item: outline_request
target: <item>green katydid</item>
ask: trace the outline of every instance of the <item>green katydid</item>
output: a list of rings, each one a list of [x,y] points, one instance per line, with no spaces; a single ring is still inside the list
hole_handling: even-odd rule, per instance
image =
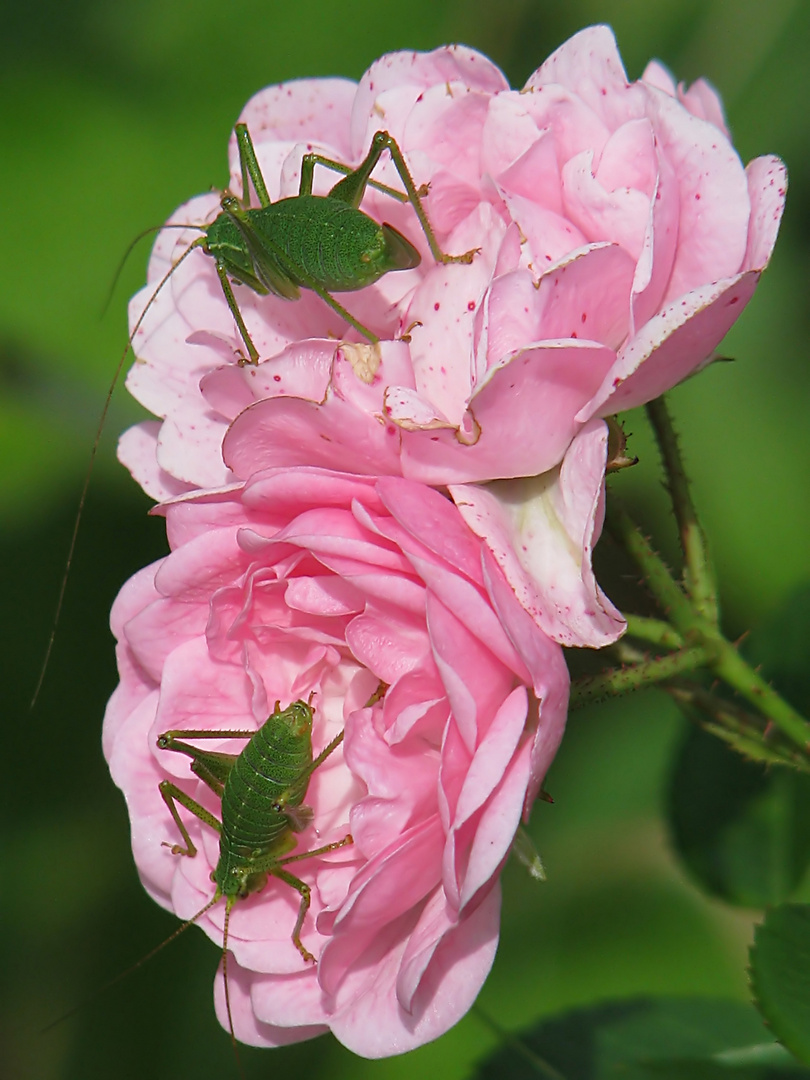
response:
[[[158,735],[157,747],[190,756],[192,772],[221,799],[221,821],[172,781],[162,780],[157,787],[178,828],[183,844],[163,842],[174,854],[194,858],[198,852],[179,813],[177,803],[219,834],[219,858],[210,878],[216,887],[210,900],[149,953],[101,987],[97,994],[116,984],[153,957],[208,912],[221,899],[225,900],[222,958],[226,1008],[231,1038],[238,1059],[231,1009],[227,969],[229,917],[235,902],[263,890],[272,876],[298,892],[301,900],[290,938],[306,964],[315,963],[315,958],[301,942],[301,933],[310,903],[310,886],[286,869],[291,863],[322,856],[352,843],[351,835],[303,852],[293,852],[298,834],[313,822],[313,810],[303,802],[313,773],[337,750],[344,738],[343,730],[314,757],[312,742],[313,710],[310,703],[298,699],[282,710],[278,701],[273,712],[256,731],[216,730],[171,730]],[[184,740],[248,740],[239,754],[202,750]],[[383,683],[365,705],[372,706],[386,691]],[[76,1010],[71,1010],[53,1023],[59,1023]]]
[[[441,251],[425,212],[419,194],[396,141],[385,131],[377,131],[364,161],[354,170],[313,152],[303,157],[298,195],[271,203],[246,124],[237,124],[235,130],[239,150],[243,195],[241,201],[226,191],[221,198],[222,212],[199,239],[193,242],[181,258],[197,246],[214,258],[222,289],[252,363],[258,363],[259,356],[242,318],[228,279],[243,283],[259,294],[271,293],[291,300],[299,298],[301,287],[312,290],[370,342],[378,342],[378,336],[352,316],[331,294],[358,290],[372,284],[390,271],[415,268],[421,262],[419,252],[403,235],[387,223],[380,225],[358,208],[369,183],[393,197],[411,203],[436,262],[472,262],[475,250],[454,257]],[[387,149],[405,188],[405,194],[371,181],[371,173]],[[347,174],[324,196],[312,195],[314,169],[317,164]],[[261,205],[252,210],[249,203],[250,181]]]
[[[163,780],[158,787],[185,843],[170,845],[172,853],[193,858],[197,852],[177,807],[177,803],[220,834],[219,859],[210,879],[217,885],[212,899],[176,932],[195,922],[223,897],[226,903],[223,937],[223,968],[226,1007],[231,1037],[235,1043],[227,975],[228,918],[235,902],[263,889],[272,875],[297,891],[302,899],[291,937],[304,962],[315,963],[315,957],[302,945],[301,932],[310,903],[310,886],[285,869],[290,863],[326,854],[353,842],[350,835],[308,851],[290,854],[297,844],[295,834],[304,831],[312,822],[314,811],[303,803],[312,773],[342,744],[342,731],[314,758],[312,742],[313,711],[309,704],[299,699],[282,711],[278,701],[273,712],[257,731],[200,730],[172,730],[158,736],[157,747],[190,756],[192,770],[221,800],[221,821],[170,780]],[[189,744],[187,740],[242,739],[249,740],[239,755],[202,750]]]
[[[316,293],[340,316],[372,344],[379,340],[376,334],[357,319],[331,294],[361,290],[394,270],[415,268],[421,262],[419,252],[396,228],[376,222],[358,208],[369,185],[399,201],[411,204],[436,263],[471,263],[478,248],[456,256],[442,252],[421,202],[428,189],[417,189],[397,142],[385,130],[375,133],[365,159],[355,169],[313,152],[303,156],[298,195],[271,202],[246,123],[235,125],[242,182],[241,200],[226,190],[220,200],[221,212],[211,224],[183,227],[200,229],[203,235],[191,243],[161,279],[134,326],[110,386],[100,418],[80,498],[49,641],[31,704],[35,705],[49,660],[96,453],[114,389],[133,341],[155,299],[183,261],[198,248],[214,259],[221,288],[246,350],[242,363],[258,364],[260,358],[238,306],[230,281],[241,283],[260,295],[274,294],[293,301],[304,287]],[[405,189],[403,193],[371,179],[371,173],[387,149]],[[311,194],[316,164],[344,174],[324,197]],[[261,206],[250,208],[251,182]]]

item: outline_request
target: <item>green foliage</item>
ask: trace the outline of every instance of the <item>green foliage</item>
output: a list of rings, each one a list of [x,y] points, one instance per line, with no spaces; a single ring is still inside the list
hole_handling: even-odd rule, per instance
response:
[[[539,1023],[529,1031],[507,1038],[507,1044],[482,1063],[474,1075],[476,1080],[669,1080],[786,1080],[810,1077],[810,1071],[799,1068],[766,1030],[753,1007],[741,1003],[711,998],[633,998],[575,1011]]]
[[[767,768],[744,759],[714,736],[693,725],[687,732],[678,754],[670,783],[669,804],[669,824],[676,850],[702,887],[728,903],[757,908],[786,899],[798,885],[810,864],[810,776],[781,767]]]
[[[202,934],[190,933],[136,975],[43,1038],[37,1032],[171,932],[176,923],[145,896],[132,867],[125,812],[98,750],[100,719],[116,678],[106,621],[112,597],[126,577],[165,550],[162,521],[146,519],[148,503],[114,460],[114,439],[140,412],[119,391],[100,455],[51,669],[35,716],[26,712],[48,631],[83,473],[102,400],[126,337],[125,299],[142,285],[145,249],[128,264],[106,321],[97,318],[117,263],[133,235],[160,222],[187,197],[226,181],[225,145],[232,125],[248,96],[273,81],[312,75],[358,75],[385,50],[463,41],[487,51],[517,85],[567,36],[595,20],[612,22],[631,79],[656,55],[687,81],[705,74],[723,94],[739,154],[783,153],[792,175],[787,212],[773,264],[723,350],[738,362],[714,366],[675,391],[672,403],[721,581],[729,629],[742,634],[807,577],[807,527],[801,500],[810,468],[809,389],[806,366],[810,168],[808,95],[810,4],[749,4],[733,20],[719,0],[574,0],[555,6],[531,0],[382,3],[378,0],[282,5],[239,0],[226,8],[212,0],[135,0],[128,4],[35,0],[27,5],[6,4],[0,51],[0,180],[16,205],[3,217],[0,304],[0,482],[2,488],[3,682],[7,743],[0,836],[5,865],[25,887],[0,889],[0,914],[7,931],[0,946],[0,1041],[7,1075],[52,1080],[229,1077],[235,1068],[227,1038],[211,1018],[211,982],[218,955]],[[747,927],[685,886],[662,850],[657,800],[675,727],[672,703],[654,692],[573,718],[548,784],[557,804],[535,808],[534,834],[550,879],[540,887],[519,867],[507,867],[502,948],[483,996],[502,1022],[524,1021],[606,995],[660,992],[744,994],[742,953]],[[460,1080],[488,1037],[473,1015],[438,1043],[387,1062],[360,1062],[330,1039],[242,1056],[248,1077],[284,1073],[342,1080],[404,1080],[418,1074]],[[670,523],[643,418],[635,412],[626,426],[642,463],[623,480],[655,535]],[[792,623],[773,653],[807,655],[807,633]],[[717,1064],[704,1058],[689,1075],[698,1079]]]
[[[751,761],[716,738],[721,729],[709,709],[710,695],[702,691],[694,697],[700,708],[679,699],[680,707],[693,722],[678,752],[671,777],[668,804],[669,827],[677,851],[702,888],[732,904],[759,908],[786,900],[800,884],[810,864],[810,775],[767,761],[776,746],[755,729],[722,735]],[[744,643],[742,650],[750,661],[761,666],[763,675],[798,708],[806,710],[810,701],[810,669],[806,661],[810,633],[810,591],[804,586],[791,595]]]
[[[754,944],[751,950],[751,978],[756,1003],[776,1037],[802,1061],[810,1065],[810,905],[781,905],[768,912],[763,923],[756,928]]]
[[[810,587],[806,584],[789,595],[786,599],[761,626],[757,627],[743,645],[742,650],[747,657],[762,666],[762,672],[793,705],[806,714],[810,712],[810,664],[808,660],[808,644],[810,640]]]

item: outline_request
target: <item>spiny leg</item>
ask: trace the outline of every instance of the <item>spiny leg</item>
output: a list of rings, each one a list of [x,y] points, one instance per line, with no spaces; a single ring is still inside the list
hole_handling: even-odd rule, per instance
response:
[[[352,167],[313,152],[303,156],[301,166],[301,175],[298,195],[311,195],[314,176],[314,169],[317,164],[346,176],[352,176],[357,170]],[[403,204],[409,201],[407,194],[378,181],[369,179],[367,185]],[[428,191],[428,185],[422,185],[419,190],[420,197],[424,197]]]
[[[301,898],[297,919],[291,935],[292,941],[302,956],[305,962],[315,963],[315,957],[306,949],[301,940],[300,934],[306,914],[310,906],[311,900],[311,888],[305,882],[277,866],[271,872],[274,876],[292,887],[300,894]]]
[[[222,797],[224,785],[239,755],[217,751],[204,750],[180,740],[192,738],[196,740],[213,739],[242,739],[249,740],[256,732],[228,730],[171,730],[158,735],[157,746],[161,749],[183,754],[191,758],[191,769],[218,797]]]
[[[389,150],[394,165],[406,189],[408,201],[414,209],[435,261],[441,263],[471,263],[478,247],[458,256],[444,254],[440,247],[425,212],[420,196],[397,143],[388,132],[379,131],[374,135],[368,154],[362,163],[334,186],[329,193],[330,197],[339,199],[358,209],[366,188],[370,181],[370,175],[385,149]]]
[[[238,147],[242,180],[242,195],[241,204],[244,209],[250,208],[249,178],[252,182],[261,206],[266,208],[271,202],[266,186],[246,124],[238,123],[234,129]]]
[[[297,918],[291,937],[293,942],[305,961],[315,963],[315,958],[302,943],[300,935],[306,914],[310,906],[311,900],[311,887],[300,879],[282,868],[286,864],[303,859],[320,855],[335,850],[353,842],[352,835],[348,835],[341,840],[310,851],[287,857],[277,861],[273,867],[268,867],[268,872],[292,887],[301,895],[301,901]]]
[[[157,739],[157,745],[161,749],[184,754],[192,759],[191,769],[221,799],[224,783],[237,758],[236,755],[214,752],[202,751],[180,740],[189,738],[198,739],[252,738],[253,731],[173,729],[160,734]],[[175,804],[179,803],[217,832],[222,832],[222,825],[213,815],[190,796],[172,782],[164,780],[159,785],[159,790],[186,844],[185,850],[180,844],[171,845],[172,853],[194,857],[196,849],[182,820]],[[164,846],[171,846],[165,841]]]
[[[311,808],[305,805],[288,808],[286,804],[288,796],[282,795],[276,802],[275,807],[287,817],[290,828],[295,832],[301,832],[311,824],[313,813]],[[343,729],[321,752],[301,774],[297,781],[309,776],[334,752],[344,739]],[[321,854],[321,849],[315,852],[307,852],[295,858],[306,857],[311,854]]]
[[[343,741],[345,733],[343,729],[318,755],[312,762],[310,766],[306,769],[303,775],[311,775],[338,747]]]
[[[262,207],[270,206],[271,202],[246,123],[240,123],[235,126],[235,133],[238,145],[242,180],[242,195],[241,204],[244,209],[250,209],[248,177],[252,182]],[[311,195],[312,189],[314,166],[318,164],[347,176],[357,171],[352,167],[315,153],[308,153],[302,157],[299,195]],[[378,181],[368,180],[368,184],[377,190],[402,203],[408,202],[408,198],[406,194]],[[423,185],[418,191],[423,198],[427,193],[427,185]]]
[[[259,353],[252,341],[238,306],[224,265],[217,259],[216,269],[226,301],[248,352],[248,358],[240,362],[258,365],[259,361]]]
[[[397,142],[386,132],[377,132],[374,137],[373,144],[379,140],[380,144],[388,148],[393,162],[408,193],[409,200],[419,220],[432,252],[437,262],[446,263],[471,263],[479,248],[471,249],[460,256],[444,254],[439,246],[425,212],[420,197]]]
[[[159,791],[171,814],[186,844],[185,850],[180,844],[169,845],[165,840],[162,846],[170,846],[172,854],[179,854],[190,857],[195,857],[197,849],[191,840],[189,833],[180,816],[176,805],[177,801],[202,821],[218,832],[222,832],[222,825],[213,815],[192,798],[171,782],[163,780],[159,785]]]
[[[201,730],[183,729],[173,729],[161,734],[158,738],[159,742],[165,739],[169,743],[173,743],[176,738],[187,739],[243,739],[248,740],[256,734],[255,730],[206,729]],[[160,747],[166,749],[176,749],[172,744]]]

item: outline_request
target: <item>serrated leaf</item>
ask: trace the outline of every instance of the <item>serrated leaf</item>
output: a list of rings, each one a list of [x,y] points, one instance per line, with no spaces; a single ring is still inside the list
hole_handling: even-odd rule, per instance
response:
[[[777,1038],[803,1062],[810,1064],[810,905],[783,905],[768,912],[763,923],[757,927],[751,952],[751,979],[756,1003]]]
[[[690,727],[678,754],[670,784],[668,816],[674,847],[693,875],[707,891],[732,904],[749,907],[762,907],[785,900],[800,882],[810,864],[810,777],[785,768],[769,768],[742,758],[714,736],[696,727]]]
[[[810,1070],[804,1069],[775,1042],[752,1005],[741,1002],[700,998],[638,998],[569,1012],[538,1024],[530,1030],[519,1033],[512,1043],[481,1063],[473,1077],[480,1080],[663,1080],[809,1080]]]

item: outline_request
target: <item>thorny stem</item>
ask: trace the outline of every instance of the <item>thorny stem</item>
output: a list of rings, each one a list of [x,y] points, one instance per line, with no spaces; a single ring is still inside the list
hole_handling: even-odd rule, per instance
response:
[[[625,667],[613,669],[594,676],[585,677],[574,682],[571,689],[570,707],[575,708],[591,702],[622,694],[673,678],[681,674],[692,671],[710,662],[711,652],[700,646],[693,646],[665,656],[647,660]]]
[[[770,738],[762,730],[761,717],[719,696],[698,683],[685,680],[675,680],[664,687],[670,695],[680,706],[697,711],[701,718],[702,727],[730,743],[749,758],[771,764],[789,764],[803,772],[810,773],[810,760],[781,738],[778,732],[772,729]]]
[[[689,599],[680,586],[674,579],[671,572],[661,557],[654,550],[648,538],[644,536],[613,494],[607,504],[606,527],[613,537],[631,556],[641,569],[645,583],[653,594],[662,611],[674,628],[682,633],[690,631],[695,614]]]
[[[611,495],[606,521],[607,528],[640,567],[645,581],[684,647],[675,653],[577,682],[572,688],[572,703],[581,704],[596,697],[617,694],[705,666],[750,702],[805,753],[810,749],[810,724],[779,695],[740,655],[732,644],[724,638],[713,613],[717,602],[704,595],[703,612],[674,579],[667,566],[616,499]],[[627,632],[644,640],[658,639],[656,643],[666,646],[675,639],[665,634],[659,621],[631,617]],[[706,582],[712,576],[696,564],[692,572],[694,580]],[[691,557],[699,561],[701,548],[700,544],[693,546]]]
[[[708,545],[693,503],[676,433],[663,395],[647,404],[646,409],[660,450],[684,555],[684,582],[698,612],[709,622],[719,625],[719,613],[716,581],[708,550]]]
[[[625,614],[627,625],[627,636],[672,649],[682,648],[684,643],[680,634],[666,622],[648,617],[630,614]]]
[[[733,687],[802,749],[807,752],[810,747],[810,724],[777,693],[740,655],[732,644],[718,635],[717,640],[720,647],[719,655],[712,667],[713,672]]]
[[[682,707],[695,709],[705,727],[751,758],[764,762],[788,764],[810,773],[810,724],[747,663],[720,630],[716,579],[710,563],[706,539],[697,517],[673,425],[663,397],[646,405],[663,461],[667,486],[678,526],[684,558],[683,585],[679,582],[613,494],[608,500],[605,527],[636,563],[664,618],[627,615],[627,638],[613,647],[622,666],[576,680],[571,686],[571,707],[660,683]],[[695,683],[685,682],[682,676],[703,667],[755,707],[756,715]],[[667,653],[650,658],[633,641],[648,643]]]

